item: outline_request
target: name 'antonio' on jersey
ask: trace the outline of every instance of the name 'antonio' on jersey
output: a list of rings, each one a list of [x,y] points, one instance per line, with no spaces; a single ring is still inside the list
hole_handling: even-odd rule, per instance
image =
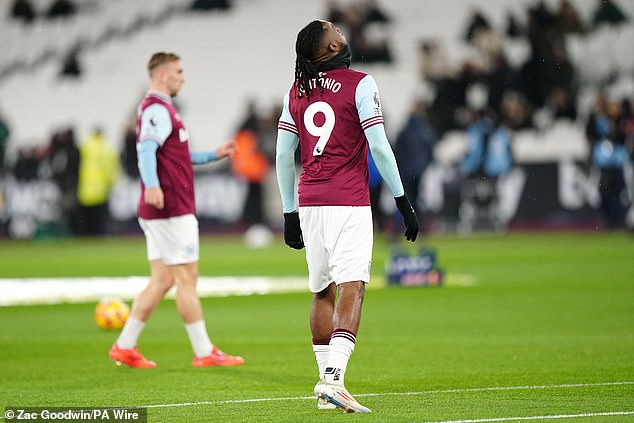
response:
[[[377,86],[373,78],[369,75],[349,69],[341,68],[321,73],[322,92],[317,88],[311,90],[310,101],[305,96],[294,99],[293,88],[285,95],[283,111],[277,128],[299,135],[302,170],[299,183],[298,196],[300,206],[320,206],[324,205],[347,206],[370,206],[368,182],[368,143],[363,130],[375,125],[384,123]]]

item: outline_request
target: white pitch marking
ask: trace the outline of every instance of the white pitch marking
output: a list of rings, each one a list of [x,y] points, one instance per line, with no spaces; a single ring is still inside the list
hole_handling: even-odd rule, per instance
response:
[[[523,386],[452,389],[409,392],[375,393],[355,394],[358,397],[397,396],[429,395],[447,393],[461,393],[491,391],[525,390],[546,389],[551,389],[575,387],[622,386],[623,385],[634,385],[634,381],[623,381],[619,382],[587,383],[570,384]],[[304,396],[300,397],[283,397],[263,398],[211,401],[206,401],[166,404],[156,404],[140,406],[126,406],[108,407],[111,408],[158,408],[181,407],[205,405],[214,405],[282,401],[315,400],[315,396]],[[522,417],[513,417],[497,418],[474,420],[460,420],[440,422],[430,422],[433,423],[481,423],[501,421],[533,420],[546,419],[554,419],[580,417],[588,417],[618,415],[634,415],[634,411],[613,411],[615,412],[592,413],[588,413],[569,415],[553,415]],[[5,420],[5,416],[0,416],[0,420]]]
[[[517,390],[557,389],[558,388],[586,387],[599,386],[622,385],[634,385],[634,381],[627,381],[623,382],[608,382],[600,383],[578,384],[539,385],[514,386],[508,387],[494,387],[472,388],[438,390],[411,392],[377,393],[357,394],[354,396],[363,396],[367,397],[376,396],[380,396],[397,395],[401,396],[408,395],[421,395],[445,393],[462,393],[471,392],[494,391]]]
[[[437,422],[426,422],[429,423],[483,423],[488,422],[511,421],[534,420],[560,419],[565,418],[579,418],[588,417],[613,416],[634,415],[634,411],[618,411],[614,412],[584,413],[580,414],[552,415],[517,417],[487,418],[483,419],[456,420]]]
[[[461,393],[493,391],[528,390],[585,387],[611,386],[634,385],[634,381],[624,381],[622,382],[614,382],[592,383],[568,384],[524,386],[498,387],[469,388],[461,389],[431,390],[427,391],[405,392],[377,393],[354,394],[355,397],[399,396],[409,396],[428,395],[448,393]],[[280,401],[314,400],[316,396],[304,396],[300,397],[284,397],[262,398],[243,399],[195,402],[168,404],[158,404],[142,406],[128,406],[131,408],[151,408],[174,407],[179,407],[201,405],[218,405],[225,404],[246,403]]]

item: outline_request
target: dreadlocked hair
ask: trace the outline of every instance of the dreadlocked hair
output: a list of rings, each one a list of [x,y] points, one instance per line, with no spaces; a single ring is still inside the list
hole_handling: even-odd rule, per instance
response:
[[[295,47],[296,54],[295,69],[295,80],[293,85],[295,98],[300,98],[305,94],[309,100],[311,90],[310,81],[315,78],[317,87],[322,91],[322,87],[318,77],[319,74],[317,65],[312,62],[318,52],[319,47],[323,34],[322,21],[316,20],[306,25],[298,34]]]

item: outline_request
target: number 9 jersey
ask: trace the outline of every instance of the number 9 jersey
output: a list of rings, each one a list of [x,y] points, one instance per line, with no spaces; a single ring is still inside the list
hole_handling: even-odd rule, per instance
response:
[[[296,89],[292,87],[284,98],[283,110],[277,129],[290,132],[298,136],[301,155],[302,172],[300,176],[298,192],[299,206],[370,206],[368,183],[368,144],[364,131],[371,126],[384,123],[377,85],[370,75],[345,68],[341,68],[320,73],[321,90],[317,85],[315,80],[311,81],[310,99],[303,93],[302,97],[295,95]]]

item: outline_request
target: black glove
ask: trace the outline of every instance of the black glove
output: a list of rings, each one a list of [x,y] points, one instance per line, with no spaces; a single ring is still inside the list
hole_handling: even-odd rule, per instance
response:
[[[300,224],[298,212],[293,212],[289,213],[284,213],[284,239],[286,244],[290,247],[296,249],[304,249],[304,244]]]
[[[399,211],[403,217],[405,226],[405,236],[407,240],[414,242],[416,239],[419,231],[419,227],[416,215],[414,210],[405,193],[403,196],[395,198],[396,204]]]

